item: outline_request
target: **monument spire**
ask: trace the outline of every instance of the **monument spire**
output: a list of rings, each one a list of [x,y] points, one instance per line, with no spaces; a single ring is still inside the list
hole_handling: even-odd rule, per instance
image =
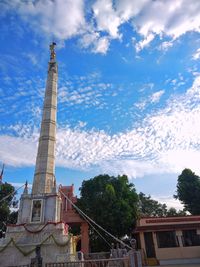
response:
[[[58,70],[56,60],[56,56],[55,49],[56,43],[53,42],[50,46],[50,60],[48,66],[48,75],[46,85],[44,104],[43,109],[43,113],[41,125],[40,135],[38,148],[36,162],[34,178],[32,190],[32,194],[39,194],[50,193],[55,192],[56,188],[55,173],[55,155],[56,133],[56,126],[57,104],[57,88]]]

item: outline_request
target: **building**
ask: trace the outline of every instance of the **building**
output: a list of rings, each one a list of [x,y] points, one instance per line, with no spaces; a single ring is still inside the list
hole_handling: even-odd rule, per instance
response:
[[[30,194],[28,191],[27,182],[20,200],[20,205],[18,215],[18,220],[16,225],[8,225],[5,238],[0,239],[0,266],[8,266],[25,265],[39,261],[45,263],[69,261],[73,252],[73,239],[68,231],[68,226],[66,222],[73,222],[72,217],[74,211],[68,208],[64,211],[63,208],[66,203],[56,185],[55,168],[56,125],[57,109],[57,91],[58,67],[56,62],[55,43],[50,44],[50,60],[48,66],[48,73],[45,94],[40,134],[36,162],[32,191]],[[74,202],[73,189],[69,192],[63,187],[63,192],[72,194],[69,196]],[[88,242],[83,249],[88,250]],[[71,212],[68,218],[66,212],[71,211]],[[81,223],[85,225],[82,219]],[[76,218],[80,217],[77,214]],[[87,233],[85,230],[85,237]]]
[[[156,265],[185,264],[200,263],[200,216],[182,216],[180,217],[150,217],[142,218],[137,222],[137,226],[135,232],[138,244],[138,248],[142,250],[143,260],[147,265]]]
[[[76,226],[80,227],[80,236],[77,236],[75,239],[76,250],[80,250],[84,253],[89,253],[89,242],[88,223],[80,217],[80,215],[74,210],[72,204],[66,199],[68,198],[74,205],[77,201],[77,199],[74,195],[74,185],[70,185],[72,186],[61,186],[60,189],[64,194],[61,195],[62,200],[61,215],[61,220],[66,223],[70,227]]]

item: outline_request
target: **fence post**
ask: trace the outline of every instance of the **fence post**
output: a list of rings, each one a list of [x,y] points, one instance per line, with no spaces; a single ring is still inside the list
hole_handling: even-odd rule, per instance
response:
[[[132,249],[133,250],[130,250],[128,254],[129,254],[129,257],[130,267],[142,267],[142,264],[141,255],[139,251],[136,251]]]
[[[31,262],[30,267],[42,267],[43,264],[42,263],[41,251],[41,247],[40,246],[36,246],[35,253],[36,253],[36,257],[31,259]]]

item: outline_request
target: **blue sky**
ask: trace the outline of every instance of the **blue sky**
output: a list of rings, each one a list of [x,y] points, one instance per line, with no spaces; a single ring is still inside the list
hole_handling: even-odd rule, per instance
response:
[[[111,175],[127,174],[137,189],[170,206],[180,206],[173,198],[176,188],[177,177],[186,166],[200,175],[199,161],[200,157],[200,74],[199,70],[200,50],[200,2],[195,0],[137,0],[97,0],[91,1],[75,0],[41,0],[35,1],[5,0],[0,2],[0,38],[1,42],[0,51],[0,162],[6,164],[4,180],[19,185],[27,180],[32,183],[44,94],[49,52],[49,43],[53,40],[57,42],[57,60],[59,68],[58,97],[58,117],[56,175],[58,183],[69,185],[74,182],[77,194],[82,181],[102,173],[107,173]]]

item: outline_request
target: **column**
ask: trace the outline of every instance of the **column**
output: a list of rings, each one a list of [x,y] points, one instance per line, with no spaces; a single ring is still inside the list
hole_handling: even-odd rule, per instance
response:
[[[84,221],[81,225],[81,249],[83,253],[89,253],[89,237],[88,228],[89,228],[87,223],[85,222]]]

